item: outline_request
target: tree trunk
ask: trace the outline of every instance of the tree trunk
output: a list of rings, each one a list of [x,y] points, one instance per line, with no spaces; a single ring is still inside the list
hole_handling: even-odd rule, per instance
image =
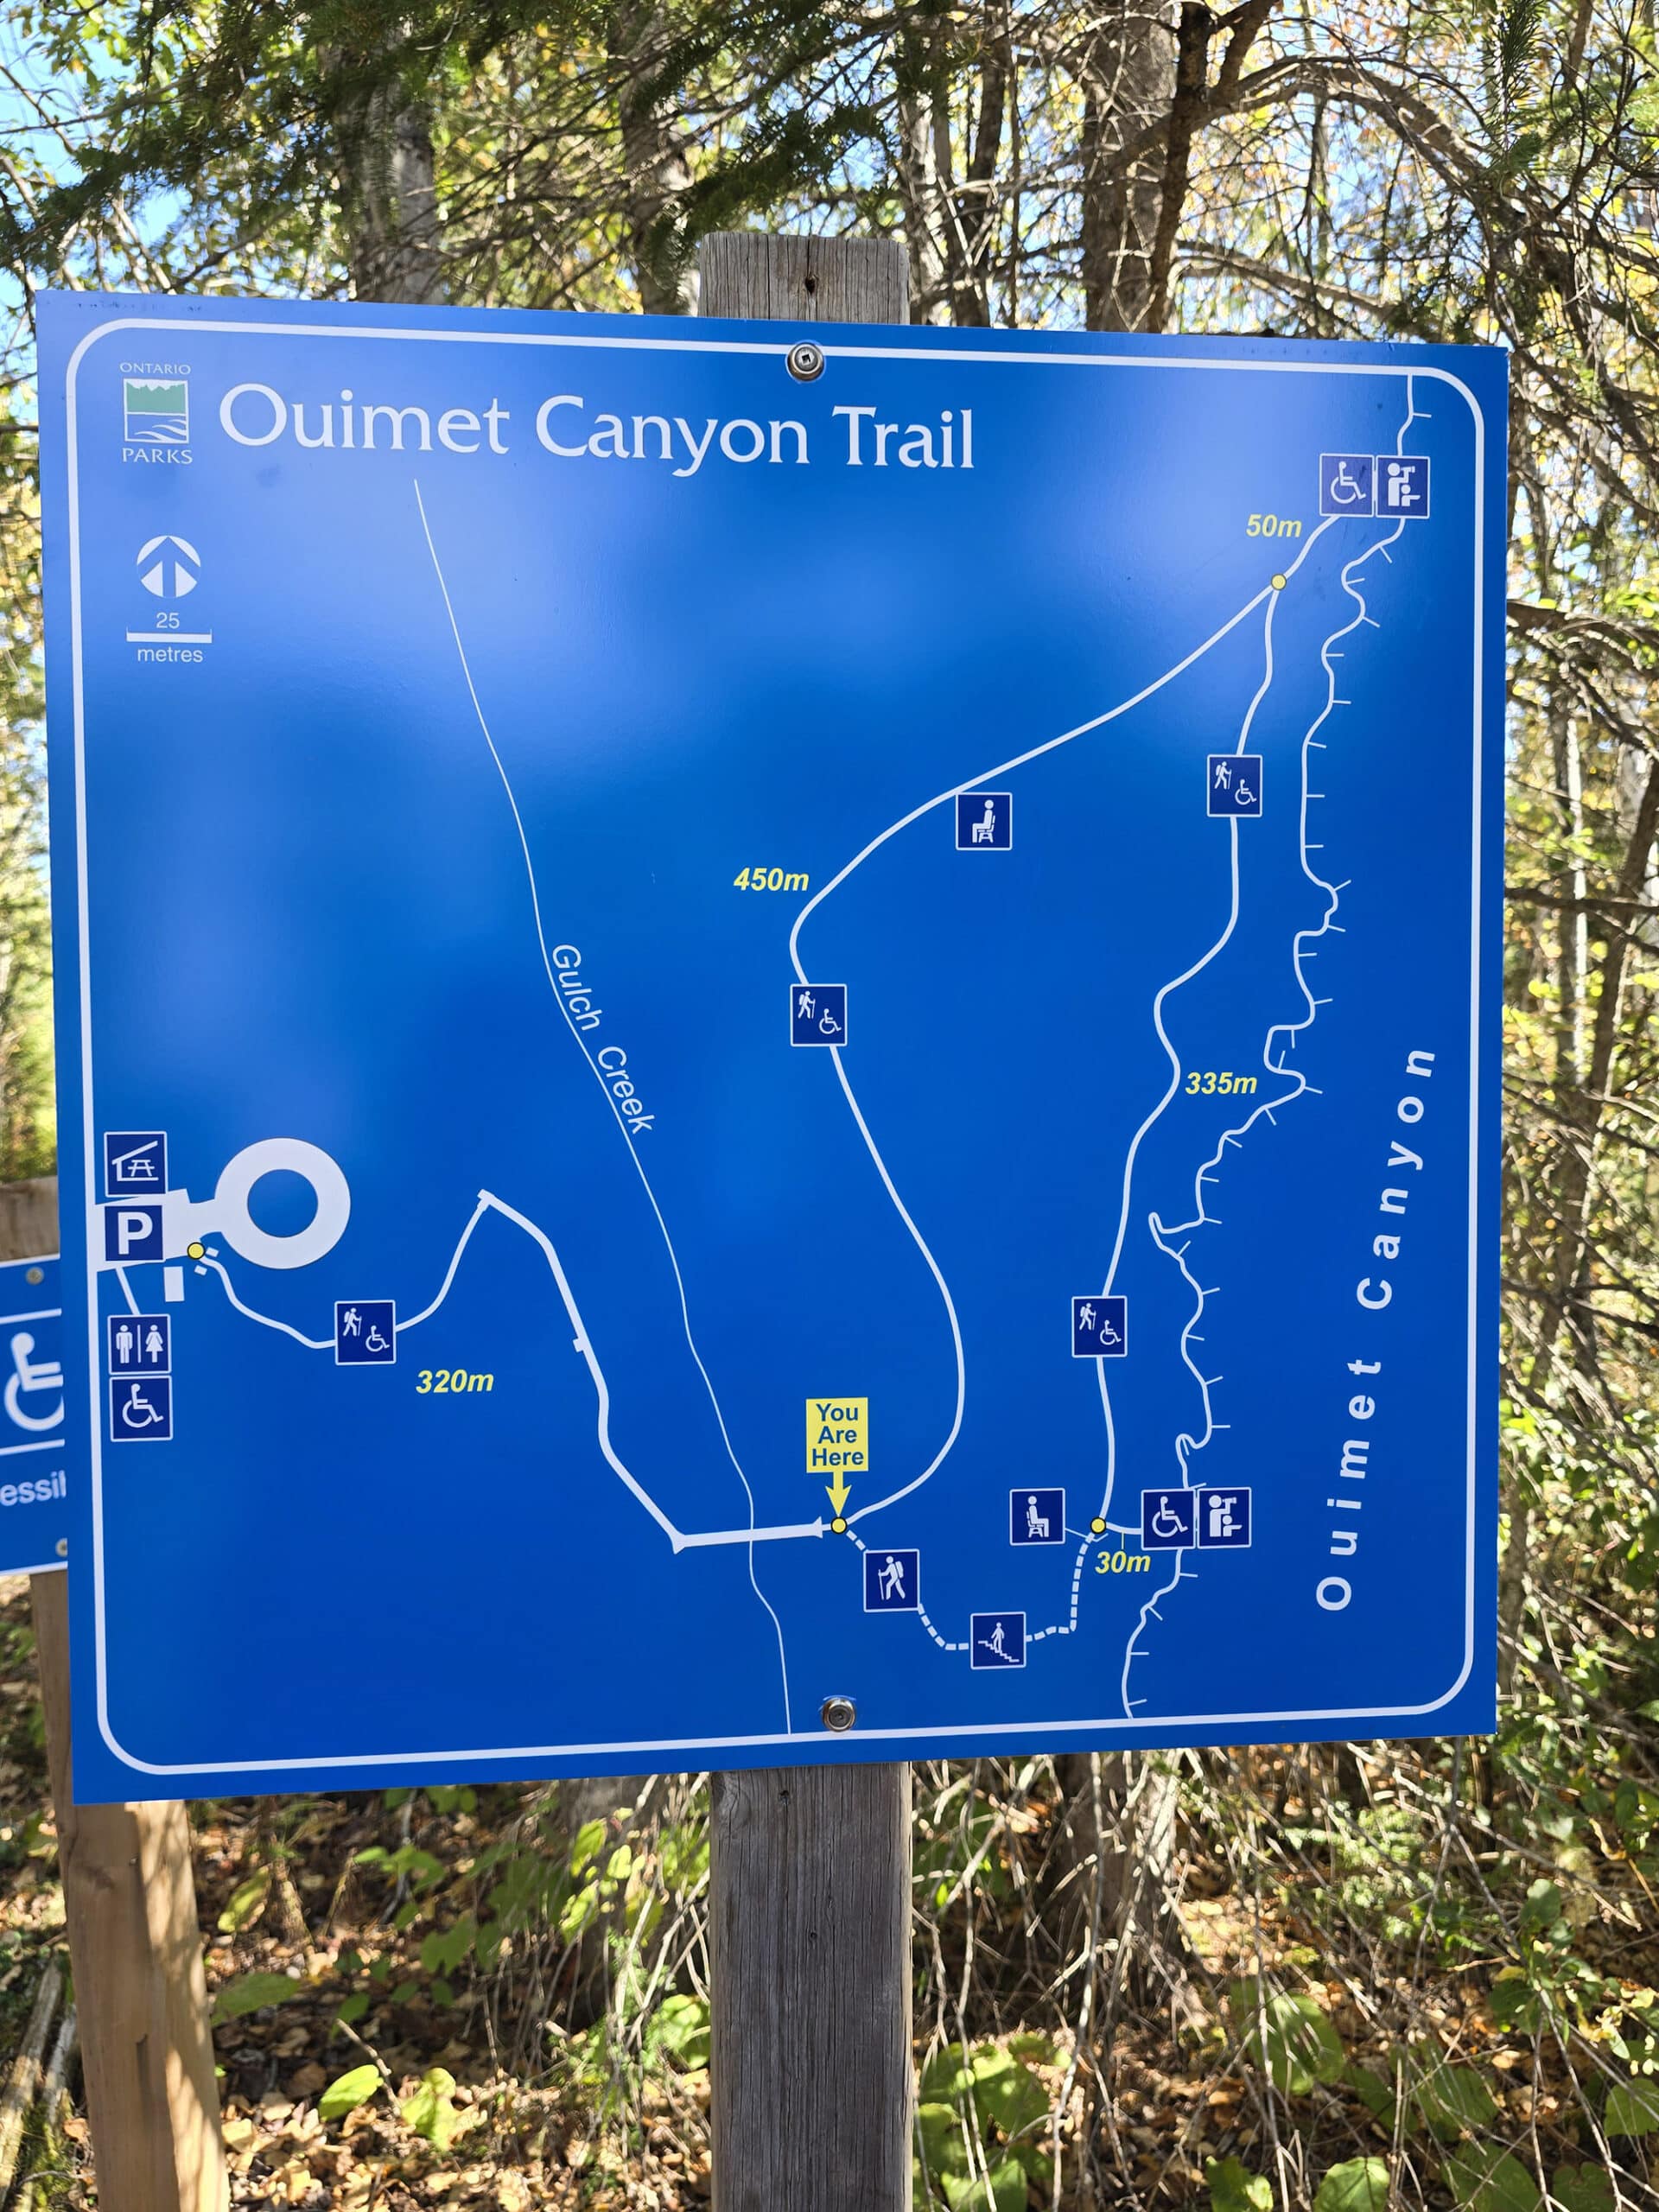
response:
[[[635,1846],[652,1819],[653,1777],[642,1776],[569,1778],[557,1784],[558,1829],[565,1850],[572,1851],[582,1829],[596,1821],[604,1824],[605,1834],[595,1857],[601,1872],[621,1845]],[[612,1950],[613,1940],[626,1930],[626,1884],[619,1883],[613,1896],[580,1934],[562,1988],[568,1997],[569,2026],[575,2031],[584,2030],[608,2012],[612,1996]]]
[[[389,61],[385,75],[348,98],[336,123],[353,294],[357,299],[416,306],[442,304],[446,296],[429,104]]]
[[[653,315],[694,312],[696,302],[696,279],[676,225],[676,205],[690,188],[691,175],[681,140],[674,127],[674,106],[652,81],[662,63],[668,28],[665,12],[650,0],[624,0],[609,13],[608,40],[611,60],[619,73],[617,106],[624,170],[624,207],[632,266],[642,310]]]
[[[1096,1825],[1092,1754],[1065,1754],[1055,1762],[1065,1805],[1065,1827],[1058,1856],[1067,1901],[1061,1917],[1062,1942],[1067,1955],[1088,1942],[1096,1922],[1096,1889],[1100,1891],[1098,1924],[1101,1952],[1111,1955],[1090,1962],[1089,1972],[1107,1973],[1114,1987],[1143,1993],[1157,1979],[1156,1961],[1179,1954],[1172,1886],[1179,1788],[1175,1775],[1133,1753],[1101,1756],[1100,1826]]]
[[[896,159],[909,264],[911,321],[919,323],[931,321],[940,304],[951,296],[942,238],[951,213],[944,203],[950,173],[940,175],[940,135],[936,131],[932,83],[934,43],[938,29],[936,7],[924,4],[909,8],[897,41],[897,68],[899,134]]]
[[[1600,1129],[1611,1078],[1630,949],[1629,937],[1615,927],[1610,936],[1588,1046],[1588,1068],[1579,1067],[1573,1086],[1558,1085],[1558,1104],[1567,1133],[1557,1205],[1558,1230],[1545,1285],[1539,1345],[1529,1379],[1534,1395],[1541,1399],[1548,1393],[1563,1328],[1590,1262],[1588,1224]],[[1529,1503],[1519,1491],[1512,1502],[1510,1534],[1499,1567],[1499,1689],[1506,1696],[1512,1687],[1524,1613],[1530,1528]],[[1622,916],[1639,896],[1649,875],[1659,824],[1659,760],[1649,763],[1616,888],[1615,916]],[[1565,934],[1573,920],[1564,913],[1560,925]]]
[[[1135,331],[1147,327],[1152,300],[1153,261],[1164,195],[1165,147],[1157,142],[1120,175],[1115,161],[1127,145],[1170,115],[1176,92],[1175,10],[1162,0],[1113,0],[1095,12],[1078,65],[1084,105],[1080,140],[1082,177],[1081,268],[1088,329]]]
[[[956,249],[952,256],[951,321],[957,326],[984,327],[991,322],[990,295],[1000,207],[997,172],[1007,104],[1009,41],[1007,0],[984,0],[981,21],[977,92],[966,175],[955,196],[950,233]]]

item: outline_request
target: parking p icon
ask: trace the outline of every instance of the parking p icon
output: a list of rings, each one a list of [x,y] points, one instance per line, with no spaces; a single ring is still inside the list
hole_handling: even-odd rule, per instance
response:
[[[105,1262],[131,1265],[163,1258],[162,1207],[117,1203],[104,1208]]]

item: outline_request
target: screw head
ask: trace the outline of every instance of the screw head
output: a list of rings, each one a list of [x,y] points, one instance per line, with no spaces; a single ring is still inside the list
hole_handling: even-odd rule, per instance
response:
[[[815,380],[823,373],[825,365],[825,356],[821,347],[810,341],[804,341],[791,347],[786,357],[786,365],[789,373],[798,381],[808,382]]]
[[[855,1723],[856,1709],[853,1700],[844,1696],[830,1696],[824,1700],[820,1713],[823,1726],[833,1732],[846,1732],[851,1730]]]

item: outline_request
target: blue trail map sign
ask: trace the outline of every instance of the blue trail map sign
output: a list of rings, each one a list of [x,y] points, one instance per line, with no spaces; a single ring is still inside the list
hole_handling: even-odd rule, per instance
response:
[[[0,1265],[0,1573],[62,1569],[67,1557],[68,1522],[66,1402],[58,1259],[54,1255]]]
[[[1505,383],[1499,353],[1456,349],[747,325],[75,295],[42,303],[67,1376],[86,1421],[73,1468],[77,1781],[93,1797],[1073,1747],[1474,1731],[1493,1719],[1494,1179]]]

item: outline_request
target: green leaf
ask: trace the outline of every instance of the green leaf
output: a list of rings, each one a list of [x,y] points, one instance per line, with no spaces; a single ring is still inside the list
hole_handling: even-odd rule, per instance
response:
[[[968,2094],[972,2086],[971,2065],[963,2060],[958,2047],[949,2046],[937,2055],[922,2074],[919,2088],[920,2101],[936,2103],[949,2103]]]
[[[1314,2200],[1314,2212],[1384,2212],[1389,2195],[1389,2173],[1385,2162],[1376,2158],[1359,2158],[1332,2166],[1324,2177]]]
[[[569,1859],[570,1869],[574,1872],[579,1872],[595,1859],[607,1837],[607,1822],[601,1818],[582,1824],[572,1843]]]
[[[1267,1996],[1258,2012],[1256,1985],[1244,1980],[1231,1984],[1229,2004],[1240,2025],[1245,2047],[1265,2063],[1274,2087],[1288,2096],[1307,2095],[1316,2082],[1329,2086],[1341,2080],[1346,2062],[1342,2043],[1322,2009],[1310,1998],[1283,1993]],[[1265,2021],[1265,2051],[1262,2046]]]
[[[1604,2169],[1587,2165],[1580,2167],[1566,2166],[1557,2170],[1551,2181],[1551,2193],[1568,2212],[1613,2212],[1614,2199],[1611,2183]]]
[[[1537,1935],[1546,1931],[1561,1918],[1561,1895],[1558,1884],[1540,1877],[1529,1885],[1525,1903],[1519,1918],[1518,1927],[1522,1935]]]
[[[1021,2136],[1046,2120],[1050,2113],[1047,2093],[1029,2069],[1004,2050],[994,2045],[976,2051],[972,2067],[973,2098],[983,2127],[987,2121],[993,2123],[1006,2140]]]
[[[971,2171],[969,2155],[960,2114],[952,2104],[932,2101],[919,2102],[915,2120],[928,2172],[934,2180],[942,2182],[946,2176],[967,2177]]]
[[[1448,2139],[1463,2131],[1476,2132],[1496,2116],[1498,2108],[1481,2075],[1471,2068],[1452,2066],[1441,2061],[1414,2085],[1413,2098],[1421,2117],[1434,2133]]]
[[[447,1974],[453,1973],[472,1948],[476,1936],[476,1924],[470,1916],[465,1916],[446,1930],[434,1932],[423,1940],[420,1951],[421,1963],[429,1974]]]
[[[1488,2002],[1495,2024],[1528,2035],[1535,2031],[1541,2022],[1542,2007],[1540,1997],[1522,1968],[1511,1967],[1500,1974],[1492,1985]]]
[[[1470,2145],[1448,2156],[1442,2172],[1458,2203],[1468,2212],[1540,2212],[1541,2199],[1534,2175],[1511,2154],[1496,2146]]]
[[[236,1887],[217,1922],[218,1930],[233,1936],[257,1917],[269,1897],[272,1878],[270,1868],[261,1868]]]
[[[370,1999],[367,1992],[357,1992],[348,1996],[338,2008],[336,2018],[340,2023],[350,2024],[364,2016],[370,2008]]]
[[[711,2036],[708,2001],[683,1993],[668,1996],[658,2010],[647,2034],[645,2046],[647,2052],[661,2055],[683,2071],[705,2068],[709,2063]]]
[[[572,1942],[597,1916],[600,1906],[597,1885],[581,1890],[568,1901],[560,1914],[557,1924],[560,1938],[566,1943]]]
[[[454,2077],[441,2066],[429,2069],[414,2095],[402,2101],[400,2110],[404,2122],[417,2134],[441,2152],[448,2151],[460,2128],[461,2116],[451,2101],[455,2084]]]
[[[1395,2102],[1394,2082],[1373,2069],[1355,2063],[1346,2067],[1343,2078],[1374,2118],[1386,2122],[1391,2120]]]
[[[1659,2081],[1635,2079],[1614,2085],[1609,2091],[1604,2111],[1604,2125],[1608,2133],[1632,2137],[1646,2135],[1659,2130]]]
[[[1205,2170],[1205,2183],[1209,2190],[1212,2212],[1272,2212],[1274,2196],[1271,2182],[1264,2177],[1252,2175],[1235,2156],[1220,2160],[1207,2159]]]
[[[322,2120],[328,2120],[342,2117],[368,2101],[377,2093],[381,2079],[378,2068],[367,2063],[344,2074],[327,2086],[319,2098],[317,2110]]]
[[[285,1975],[266,1972],[254,1972],[244,1975],[222,1986],[216,1999],[212,2017],[215,2022],[234,2019],[290,1999],[302,1993],[302,1984]]]
[[[986,2178],[964,2179],[950,2174],[941,2178],[950,2212],[1027,2212],[1027,2184],[1024,2169],[1017,2159],[1011,2158],[993,2168]]]

